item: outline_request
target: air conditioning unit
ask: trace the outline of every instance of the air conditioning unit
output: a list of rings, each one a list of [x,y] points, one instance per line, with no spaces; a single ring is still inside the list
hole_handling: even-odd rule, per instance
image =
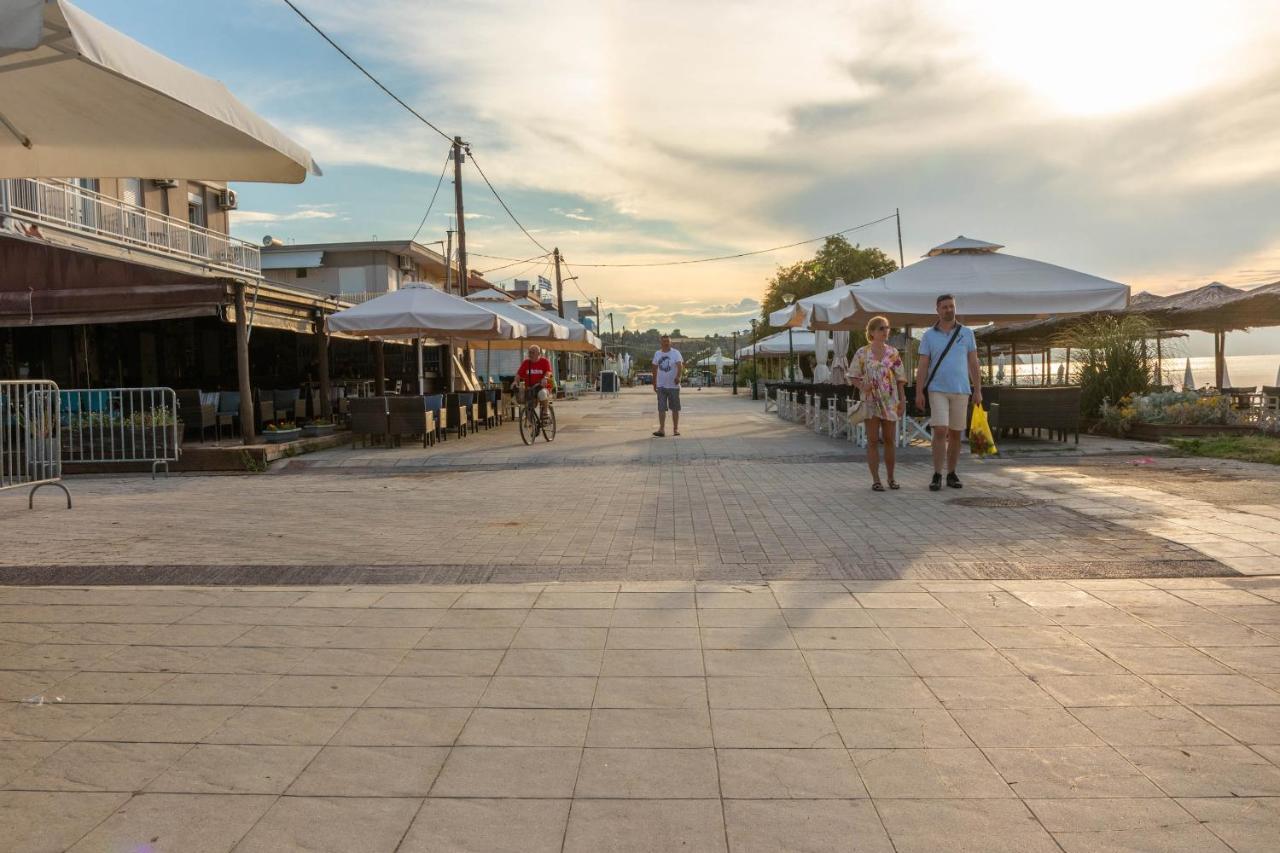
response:
[[[218,192],[217,203],[220,210],[233,210],[237,208],[237,197],[235,191],[228,189]]]
[[[414,270],[414,266],[412,258],[406,255],[398,255],[398,261],[399,269],[402,271],[409,272]]]
[[[155,187],[165,189],[176,188],[178,185],[178,180],[173,178],[153,178],[152,182]]]

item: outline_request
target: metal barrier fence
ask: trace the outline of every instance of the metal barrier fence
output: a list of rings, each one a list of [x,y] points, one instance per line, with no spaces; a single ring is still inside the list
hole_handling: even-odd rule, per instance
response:
[[[153,477],[162,464],[168,473],[168,462],[178,460],[181,448],[181,429],[177,399],[173,389],[164,387],[140,388],[73,389],[60,391],[61,454],[64,461],[70,463],[151,463]]]
[[[54,382],[41,380],[0,381],[0,490],[30,486],[29,508],[33,508],[34,493],[42,486],[51,485],[63,490],[67,499],[67,507],[71,508],[71,494],[61,482],[60,402],[59,389]]]

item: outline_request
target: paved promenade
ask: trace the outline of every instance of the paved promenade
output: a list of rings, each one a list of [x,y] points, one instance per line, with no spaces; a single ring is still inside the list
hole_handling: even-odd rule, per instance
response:
[[[1222,473],[1162,460],[1149,467],[1146,447],[1086,438],[1080,446],[1045,443],[1000,462],[964,463],[965,490],[930,493],[928,451],[913,447],[903,454],[900,492],[872,493],[861,450],[764,414],[760,404],[722,390],[686,391],[685,436],[651,439],[655,419],[653,394],[637,389],[614,399],[560,403],[560,435],[554,443],[523,447],[512,425],[431,448],[335,450],[295,459],[257,476],[100,477],[73,480],[76,509],[67,514],[52,491],[40,494],[38,511],[26,513],[19,493],[0,493],[0,579],[121,580],[120,572],[74,575],[88,567],[169,567],[142,577],[180,582],[362,581],[465,582],[532,580],[990,578],[1177,576],[1270,571],[1280,556],[1280,477],[1241,465]],[[1225,477],[1239,481],[1239,500],[1223,506],[1212,499]],[[1147,476],[1154,466],[1174,482]]]
[[[1152,448],[1091,439],[1074,446],[1016,445],[1004,461],[966,464],[963,492],[928,493],[925,450],[906,451],[900,492],[872,494],[859,450],[762,414],[747,398],[687,391],[686,437],[651,439],[651,395],[563,403],[558,441],[525,449],[511,427],[435,448],[332,450],[257,476],[76,478],[71,513],[46,493],[29,513],[22,494],[0,494],[0,850],[90,853],[545,851],[1225,852],[1275,851],[1280,833],[1280,480],[1270,468],[1149,456]]]

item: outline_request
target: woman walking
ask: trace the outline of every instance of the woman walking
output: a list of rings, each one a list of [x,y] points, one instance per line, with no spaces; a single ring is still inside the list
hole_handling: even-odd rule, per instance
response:
[[[886,317],[876,316],[867,323],[866,332],[869,343],[857,350],[851,363],[850,373],[853,383],[860,389],[863,403],[866,408],[867,460],[873,479],[872,490],[884,492],[879,473],[879,446],[883,444],[886,470],[889,488],[896,490],[899,486],[895,479],[897,421],[905,414],[905,396],[906,374],[900,354],[894,347],[888,345],[889,323]]]

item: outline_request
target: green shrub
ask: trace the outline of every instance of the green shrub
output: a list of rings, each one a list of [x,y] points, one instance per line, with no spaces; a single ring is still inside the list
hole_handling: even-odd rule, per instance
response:
[[[1146,392],[1152,385],[1155,372],[1155,356],[1147,341],[1156,333],[1150,323],[1143,317],[1104,315],[1088,319],[1065,333],[1055,342],[1055,346],[1072,348],[1075,353],[1075,380],[1082,388],[1082,413],[1087,417],[1102,417],[1104,405]]]

